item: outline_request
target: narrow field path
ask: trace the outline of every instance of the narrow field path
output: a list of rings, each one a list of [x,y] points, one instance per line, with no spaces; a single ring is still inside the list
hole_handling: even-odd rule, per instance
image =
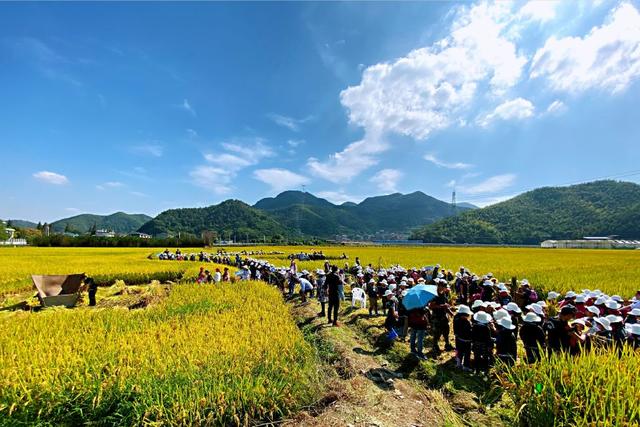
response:
[[[358,318],[341,316],[346,321],[338,327],[328,325],[326,319],[317,317],[317,304],[312,303],[298,304],[292,309],[305,335],[314,334],[312,338],[321,349],[328,361],[334,369],[327,373],[329,389],[319,392],[318,399],[322,403],[315,407],[300,413],[292,420],[285,422],[286,426],[381,426],[447,426],[464,425],[441,391],[428,389],[421,385],[419,381],[408,378],[392,366],[383,353],[373,347],[367,338],[362,335],[354,322]],[[351,312],[350,308],[343,308],[343,312]]]

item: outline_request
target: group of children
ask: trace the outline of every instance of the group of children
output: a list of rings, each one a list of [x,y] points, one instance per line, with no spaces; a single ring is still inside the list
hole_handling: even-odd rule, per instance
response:
[[[231,277],[227,267],[222,274],[219,269],[212,275],[202,268],[199,277],[200,282],[216,282],[228,280],[262,280],[279,288],[285,297],[292,297],[297,292],[303,302],[315,295],[321,306],[320,316],[325,316],[330,297],[326,279],[330,272],[335,283],[334,299],[345,300],[344,287],[359,288],[367,295],[369,316],[386,315],[384,324],[391,336],[410,337],[411,353],[425,360],[424,341],[428,334],[432,337],[433,353],[440,353],[439,341],[444,341],[444,351],[455,351],[456,366],[465,371],[486,374],[496,360],[509,365],[515,363],[519,356],[528,363],[534,363],[545,353],[562,351],[575,354],[594,346],[614,346],[620,350],[626,345],[640,349],[640,291],[627,301],[618,295],[610,296],[599,290],[585,289],[578,293],[570,291],[563,295],[552,291],[542,298],[526,279],[518,281],[514,278],[509,284],[502,283],[491,273],[479,276],[461,266],[458,272],[443,270],[440,265],[406,269],[400,266],[393,266],[387,269],[361,265],[358,257],[353,267],[346,266],[341,270],[325,262],[323,267],[312,272],[306,270],[298,271],[295,257],[291,257],[290,267],[276,267],[267,261],[246,257],[217,254],[222,263],[239,267],[235,277]],[[436,290],[433,297],[425,306],[406,310],[402,300],[410,289],[419,284],[433,285]],[[522,342],[523,354],[519,354],[518,339]],[[454,346],[450,341],[451,325],[453,329]],[[337,315],[330,322],[337,325]]]

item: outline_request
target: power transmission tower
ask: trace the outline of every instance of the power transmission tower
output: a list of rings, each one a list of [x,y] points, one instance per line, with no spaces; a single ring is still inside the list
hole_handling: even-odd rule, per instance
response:
[[[456,197],[456,193],[455,188],[452,192],[451,205],[453,213],[457,212],[456,211],[457,206]]]
[[[302,184],[302,193],[301,208],[297,213],[297,221],[298,231],[301,236],[303,234],[301,228],[300,222],[300,218],[299,216],[301,210],[302,215],[304,215],[305,205],[306,189],[306,185]]]

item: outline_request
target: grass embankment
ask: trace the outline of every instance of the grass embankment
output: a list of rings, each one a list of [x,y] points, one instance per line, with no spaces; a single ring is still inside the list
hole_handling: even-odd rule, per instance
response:
[[[112,308],[45,309],[37,313],[23,312],[0,313],[0,328],[4,331],[0,338],[0,425],[74,425],[95,423],[105,425],[132,425],[154,423],[169,425],[245,425],[254,421],[280,418],[313,400],[312,392],[317,385],[316,359],[311,347],[304,340],[277,291],[261,283],[245,282],[220,286],[177,285],[172,288],[169,296],[143,310]]]

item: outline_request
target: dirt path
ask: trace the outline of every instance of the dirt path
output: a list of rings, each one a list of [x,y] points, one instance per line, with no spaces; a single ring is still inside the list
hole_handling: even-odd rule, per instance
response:
[[[315,303],[294,306],[294,312],[305,334],[315,334],[314,338],[322,348],[334,369],[334,373],[328,372],[329,391],[317,397],[323,402],[320,407],[301,412],[296,418],[284,424],[288,426],[418,426],[463,425],[462,421],[454,411],[441,391],[427,389],[415,380],[407,378],[390,364],[382,352],[376,350],[359,331],[354,322],[357,317],[343,317],[346,322],[337,327],[326,324],[326,318],[316,318],[317,307]]]

